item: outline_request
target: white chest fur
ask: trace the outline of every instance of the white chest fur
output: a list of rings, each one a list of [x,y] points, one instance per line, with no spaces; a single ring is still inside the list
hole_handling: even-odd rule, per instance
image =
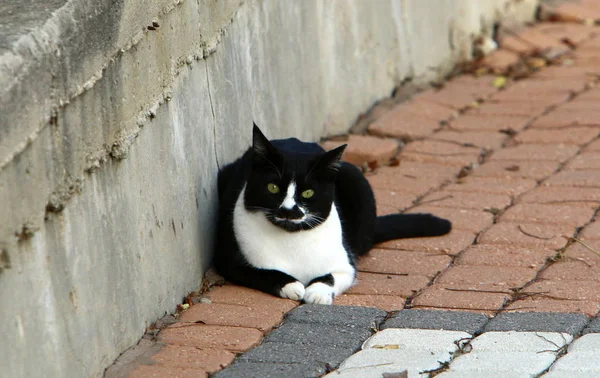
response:
[[[288,232],[274,225],[268,221],[262,212],[250,212],[246,210],[243,203],[244,189],[237,200],[234,212],[233,222],[236,239],[243,254],[249,263],[258,268],[267,269],[275,269],[291,275],[305,285],[314,278],[333,272],[354,272],[349,262],[347,254],[342,242],[342,231],[340,219],[334,204],[328,218],[318,226],[312,229],[294,232]]]

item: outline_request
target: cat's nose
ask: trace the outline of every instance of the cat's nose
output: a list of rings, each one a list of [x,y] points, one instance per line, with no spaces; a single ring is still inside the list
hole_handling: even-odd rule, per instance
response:
[[[277,217],[292,220],[301,219],[304,215],[304,214],[298,206],[299,205],[295,205],[293,208],[289,209],[282,207],[279,208],[276,215]]]

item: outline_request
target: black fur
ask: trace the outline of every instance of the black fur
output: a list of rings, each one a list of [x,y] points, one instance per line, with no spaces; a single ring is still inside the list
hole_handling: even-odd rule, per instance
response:
[[[236,202],[245,184],[246,186],[244,201],[247,211],[263,211],[270,222],[290,232],[301,232],[306,229],[316,227],[329,216],[332,201],[334,202],[342,223],[344,244],[350,261],[354,264],[357,258],[368,253],[373,244],[400,238],[443,235],[450,231],[451,225],[449,221],[427,214],[399,214],[377,217],[375,199],[369,184],[359,169],[352,165],[340,161],[345,145],[326,153],[318,144],[302,142],[293,138],[269,142],[255,125],[253,132],[253,146],[247,150],[241,158],[221,170],[218,177],[219,205],[218,229],[214,262],[217,271],[229,281],[276,295],[287,284],[297,280],[281,271],[260,269],[250,265],[241,252],[233,230],[233,215]],[[300,199],[302,205],[308,208],[320,218],[304,223],[295,223],[291,221],[300,217],[295,208],[286,213],[277,208],[285,196],[285,191],[293,175],[299,192],[308,189],[315,189],[314,198]],[[270,181],[279,185],[281,192],[276,195],[267,191],[267,185]],[[313,281],[333,284],[333,276],[316,277]]]

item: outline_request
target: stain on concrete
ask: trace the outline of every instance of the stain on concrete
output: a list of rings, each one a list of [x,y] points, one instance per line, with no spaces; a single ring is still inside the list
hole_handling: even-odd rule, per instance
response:
[[[4,270],[10,269],[11,267],[10,257],[7,250],[5,249],[0,249],[0,273],[1,275]]]

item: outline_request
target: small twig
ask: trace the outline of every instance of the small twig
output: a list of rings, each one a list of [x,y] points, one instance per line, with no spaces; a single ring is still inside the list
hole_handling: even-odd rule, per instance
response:
[[[560,346],[551,340],[542,335],[541,335],[537,332],[536,331],[535,335],[540,338],[544,340],[549,343],[553,344],[556,348],[560,349],[562,347]],[[566,341],[563,336],[563,340],[566,344]],[[552,350],[546,350],[548,351],[552,351]],[[553,352],[557,352],[555,351],[553,351]],[[562,334],[560,334],[561,335],[562,337]]]
[[[387,363],[376,364],[352,367],[345,368],[344,370],[350,370],[366,368],[377,367],[393,365],[395,363],[391,362],[387,362]],[[342,373],[338,370],[337,369],[336,371],[332,373],[336,374],[340,374]]]
[[[596,203],[600,203],[600,201],[598,200],[556,200],[552,201],[548,201],[543,203],[546,204],[559,204],[578,203],[584,203],[589,202]]]
[[[521,225],[518,225],[518,229],[524,234],[528,236],[533,237],[537,239],[544,240],[549,240],[553,238],[554,238],[554,236],[550,237],[544,237],[532,234],[524,230]]]
[[[448,288],[444,288],[444,290],[459,292],[469,292],[486,293],[490,293],[509,294],[505,291],[483,290],[475,289],[464,289]]]
[[[448,196],[441,197],[441,198],[424,201],[419,202],[418,205],[420,205],[432,203],[442,201],[444,200],[453,198],[453,196],[451,195],[446,195]]]
[[[577,238],[573,237],[569,237],[569,236],[564,235],[562,236],[568,239],[579,243],[592,252],[599,256],[600,256],[600,252],[595,250],[591,247],[582,241]]]
[[[560,346],[554,342],[536,332],[535,335],[554,345],[557,349],[555,350],[544,350],[536,352],[537,353],[551,352],[556,354],[558,356],[565,354],[569,346],[569,344],[566,339],[563,333],[558,333],[561,337],[563,344],[564,345]]]
[[[563,257],[564,262],[565,261],[568,261],[572,260],[583,263],[584,264],[589,268],[592,268],[593,266],[582,258],[578,258],[567,256]]]
[[[536,292],[518,293],[514,299],[517,300],[530,298],[533,299],[538,298],[542,298],[563,301],[579,301],[581,300],[565,298],[549,295],[549,291],[546,292]]]

